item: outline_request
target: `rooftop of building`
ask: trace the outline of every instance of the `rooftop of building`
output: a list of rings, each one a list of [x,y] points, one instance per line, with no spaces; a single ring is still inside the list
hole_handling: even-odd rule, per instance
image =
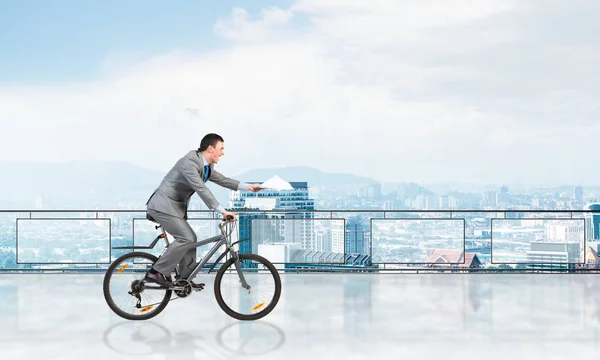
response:
[[[308,182],[289,182],[290,185],[295,189],[308,189]],[[251,181],[246,183],[253,184],[259,184],[264,183],[261,181]]]

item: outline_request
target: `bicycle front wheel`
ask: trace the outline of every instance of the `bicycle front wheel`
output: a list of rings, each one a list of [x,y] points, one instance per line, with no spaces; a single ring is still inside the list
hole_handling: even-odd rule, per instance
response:
[[[235,265],[234,258],[231,258],[221,266],[215,278],[214,291],[217,302],[225,313],[238,320],[256,320],[262,318],[271,312],[278,303],[281,292],[281,280],[279,274],[273,264],[266,259],[256,254],[239,254],[241,270],[250,289],[243,288]]]

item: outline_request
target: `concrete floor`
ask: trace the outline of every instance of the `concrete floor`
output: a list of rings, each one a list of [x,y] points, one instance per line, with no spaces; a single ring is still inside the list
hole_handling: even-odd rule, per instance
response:
[[[264,319],[256,322],[239,322],[225,315],[216,303],[212,290],[213,275],[198,275],[207,285],[207,290],[170,303],[166,310],[152,320],[133,322],[119,318],[110,311],[102,295],[102,275],[48,274],[0,274],[0,359],[81,359],[87,356],[96,359],[238,359],[349,359],[390,357],[404,359],[463,359],[468,356],[489,359],[536,359],[597,358],[600,353],[600,279],[597,275],[447,274],[326,274],[282,274],[283,291],[279,306]]]

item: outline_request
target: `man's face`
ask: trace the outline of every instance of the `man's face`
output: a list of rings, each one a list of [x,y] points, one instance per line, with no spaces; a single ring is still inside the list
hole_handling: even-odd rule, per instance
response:
[[[224,143],[220,141],[218,141],[216,147],[209,146],[209,151],[210,161],[213,163],[218,163],[220,156],[224,155]]]

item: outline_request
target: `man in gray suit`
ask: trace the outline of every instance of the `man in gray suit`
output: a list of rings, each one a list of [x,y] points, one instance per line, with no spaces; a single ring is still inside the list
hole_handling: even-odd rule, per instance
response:
[[[204,202],[208,208],[219,212],[226,218],[230,215],[235,222],[236,217],[234,213],[225,210],[218,202],[212,193],[205,185],[206,181],[210,180],[223,187],[233,190],[248,190],[256,192],[262,189],[261,184],[249,184],[226,177],[215,170],[214,165],[224,153],[224,141],[221,136],[211,133],[202,138],[199,149],[190,151],[176,162],[174,166],[167,174],[147,202],[147,213],[152,219],[160,224],[164,230],[173,236],[174,240],[163,254],[146,274],[145,281],[157,283],[163,285],[170,285],[164,276],[170,274],[179,263],[180,278],[189,280],[194,288],[202,288],[205,284],[195,284],[188,278],[196,264],[196,247],[186,251],[182,247],[186,244],[197,241],[197,236],[187,221],[187,211],[190,198],[196,192]]]

